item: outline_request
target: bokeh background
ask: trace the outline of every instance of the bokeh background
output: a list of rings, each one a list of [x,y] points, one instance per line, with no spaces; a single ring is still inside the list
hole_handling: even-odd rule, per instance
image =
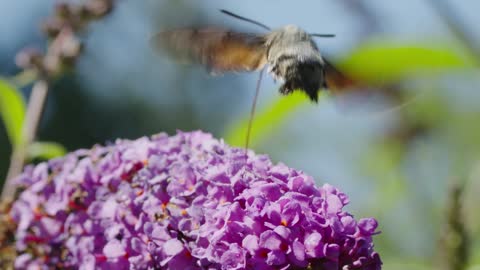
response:
[[[384,262],[384,269],[480,269],[479,233],[480,229],[480,199],[476,196],[480,189],[480,20],[478,16],[480,2],[473,0],[417,0],[393,1],[371,0],[313,0],[297,1],[275,0],[255,1],[117,0],[110,15],[89,25],[81,35],[85,47],[74,69],[57,79],[50,90],[37,138],[42,141],[55,142],[70,150],[111,142],[117,138],[135,138],[160,132],[174,133],[178,130],[203,130],[242,147],[245,136],[245,124],[252,101],[257,73],[228,74],[212,77],[201,67],[179,65],[150,46],[149,40],[156,32],[173,27],[202,24],[223,26],[251,32],[263,32],[258,27],[221,14],[218,9],[226,9],[262,22],[274,28],[287,24],[296,24],[311,32],[337,34],[336,38],[316,40],[321,52],[341,69],[374,86],[396,85],[400,99],[375,99],[359,106],[354,101],[340,106],[336,98],[325,94],[316,106],[302,97],[279,97],[276,85],[270,77],[264,76],[251,143],[255,152],[267,154],[276,162],[282,162],[311,174],[319,184],[327,182],[339,187],[351,197],[351,204],[348,209],[358,217],[373,216],[378,219],[382,233],[376,237],[375,244]],[[12,81],[22,70],[15,65],[15,54],[25,47],[46,48],[47,40],[38,28],[54,11],[55,0],[1,0],[0,5],[0,75],[3,81]],[[12,149],[6,125],[0,124],[0,180],[5,178]],[[31,84],[16,86],[26,100],[30,92]],[[364,107],[384,101],[389,109],[371,110]],[[460,257],[463,262],[452,268],[445,258]],[[469,248],[448,250],[446,242]],[[452,195],[455,188],[463,192],[457,199]]]

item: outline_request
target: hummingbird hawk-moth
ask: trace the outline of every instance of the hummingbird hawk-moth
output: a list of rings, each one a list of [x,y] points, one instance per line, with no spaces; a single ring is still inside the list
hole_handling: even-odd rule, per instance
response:
[[[258,22],[240,16],[221,9],[222,12],[234,17],[257,24],[271,32],[264,34],[242,33],[226,29],[210,27],[202,28],[185,28],[163,31],[154,36],[153,41],[158,47],[162,48],[181,59],[202,64],[213,73],[252,71],[263,69],[266,65],[274,78],[283,82],[279,89],[280,94],[286,95],[297,90],[303,91],[312,101],[317,102],[318,98],[318,92],[323,89],[331,88],[342,88],[351,84],[350,80],[335,68],[322,57],[318,48],[313,40],[313,37],[334,37],[330,34],[310,34],[295,25],[290,25],[274,30]]]

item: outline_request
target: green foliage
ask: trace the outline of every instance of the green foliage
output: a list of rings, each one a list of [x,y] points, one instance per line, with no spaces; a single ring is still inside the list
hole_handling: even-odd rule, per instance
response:
[[[7,134],[13,146],[18,146],[22,141],[22,128],[25,116],[25,103],[23,98],[20,92],[6,81],[0,79],[0,114],[6,129]]]
[[[41,159],[46,160],[62,156],[66,154],[67,150],[60,144],[53,142],[33,142],[28,148],[28,155],[29,159]]]
[[[22,134],[22,129],[25,119],[26,107],[24,99],[19,91],[5,80],[0,80],[0,113],[7,132],[7,134],[13,147],[18,147],[23,143]],[[27,145],[28,159],[49,159],[65,155],[66,149],[60,144],[52,142],[35,142],[28,146]]]
[[[250,145],[254,146],[271,133],[285,121],[289,114],[290,114],[302,104],[308,102],[308,98],[302,93],[297,91],[287,97],[280,97],[264,109],[254,116],[250,138]],[[225,136],[225,140],[230,144],[235,146],[244,147],[248,125],[248,118],[243,118],[228,129]]]
[[[346,58],[338,64],[342,71],[366,82],[375,83],[383,82],[384,83],[394,82],[409,76],[421,74],[422,75],[435,75],[436,72],[441,72],[447,69],[469,67],[474,65],[468,59],[452,48],[426,44],[422,45],[398,44],[390,42],[370,42],[360,47],[354,51]]]

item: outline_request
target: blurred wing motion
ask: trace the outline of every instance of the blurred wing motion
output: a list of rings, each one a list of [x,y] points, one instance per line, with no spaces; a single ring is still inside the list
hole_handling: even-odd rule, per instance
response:
[[[262,35],[236,32],[219,28],[208,27],[206,28],[182,28],[161,32],[154,36],[151,41],[155,47],[162,49],[182,62],[202,64],[213,74],[227,72],[235,72],[259,70],[267,64],[267,54],[266,37]],[[376,98],[380,93],[389,95],[399,93],[395,87],[389,86],[376,87],[353,77],[339,70],[328,61],[324,59],[325,86],[336,96],[335,101],[340,107],[348,110],[362,108],[378,102]],[[295,44],[290,44],[290,47],[295,47]]]
[[[197,63],[204,65],[214,73],[220,73],[228,71],[252,71],[262,68],[266,63],[266,50],[264,37],[260,35],[233,32],[227,30],[211,28],[198,29],[190,28],[177,29],[161,32],[154,36],[152,41],[154,45],[166,51],[181,60]]]
[[[412,100],[405,101],[399,84],[373,85],[348,75],[338,69],[328,61],[324,59],[325,64],[324,68],[325,72],[326,83],[329,91],[335,96],[335,102],[342,111],[371,111],[378,112],[395,110],[409,104]]]
[[[335,94],[343,94],[353,90],[359,87],[359,83],[357,81],[340,71],[328,61],[324,59],[324,65],[326,85],[331,92]]]

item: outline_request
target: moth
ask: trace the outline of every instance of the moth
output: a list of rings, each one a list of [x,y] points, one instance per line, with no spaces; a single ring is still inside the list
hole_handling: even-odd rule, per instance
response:
[[[258,22],[235,14],[225,10],[220,11],[235,18],[253,23],[269,31],[265,34],[246,33],[238,32],[227,29],[211,27],[201,28],[185,28],[163,31],[154,36],[152,40],[155,46],[163,49],[180,59],[202,64],[212,73],[235,72],[263,70],[266,65],[274,79],[283,82],[279,89],[280,94],[286,95],[298,90],[303,91],[313,103],[318,101],[318,91],[330,88],[341,89],[352,84],[352,80],[345,76],[323,58],[317,46],[313,40],[314,37],[334,37],[334,34],[322,34],[308,33],[304,30],[294,25],[288,25],[273,31],[267,26]]]

